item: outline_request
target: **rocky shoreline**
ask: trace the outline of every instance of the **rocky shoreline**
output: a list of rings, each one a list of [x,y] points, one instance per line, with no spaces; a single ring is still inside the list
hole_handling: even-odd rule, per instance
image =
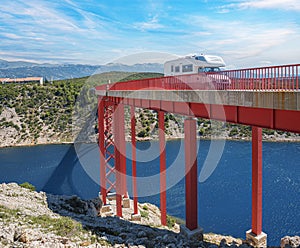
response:
[[[20,186],[15,183],[4,184],[0,185],[0,246],[5,248],[14,247],[50,248],[101,247],[200,247],[206,248],[229,247],[235,248],[236,247],[246,248],[250,246],[241,239],[209,233],[204,235],[204,240],[189,240],[179,232],[179,225],[172,219],[168,218],[168,227],[164,227],[160,225],[160,211],[156,206],[146,203],[138,205],[141,217],[141,221],[131,221],[133,203],[130,201],[130,208],[123,208],[123,218],[114,217],[115,209],[115,200],[110,201],[112,212],[109,214],[102,212],[102,202],[97,198],[89,200],[83,200],[75,196],[62,196],[47,194],[44,192],[38,192]],[[281,247],[297,247],[297,240],[285,237],[282,242]]]
[[[13,143],[2,140],[0,144],[0,148],[17,147],[24,147],[42,145],[55,145],[74,144],[74,141],[55,141],[57,140],[49,141],[40,141],[36,142],[26,141],[18,143]],[[225,137],[197,137],[198,139],[205,140],[219,140],[243,142],[244,141],[251,141],[251,138],[241,138],[227,137],[223,136]],[[278,137],[274,138],[270,137],[272,138],[264,138],[263,141],[266,142],[280,142],[291,143],[300,142],[300,137],[288,138],[284,137],[280,138]],[[167,141],[184,139],[183,135],[176,137],[167,137],[166,139]],[[137,138],[137,141],[142,141],[140,142],[147,141],[157,140],[159,139],[151,138]],[[127,136],[126,140],[127,142],[131,142],[131,138]],[[96,138],[95,140],[90,142],[91,143],[96,143]]]
[[[51,126],[41,122],[41,129],[36,133],[36,137],[31,135],[30,132],[24,123],[24,117],[18,115],[14,108],[5,107],[0,114],[0,147],[31,146],[35,145],[58,144],[69,144],[75,142],[76,132],[70,127],[62,131],[56,131],[51,128]],[[240,127],[236,126],[226,127],[224,130],[225,123],[214,121],[214,125],[203,123],[199,124],[198,138],[205,140],[220,140],[247,141],[251,140],[251,131],[240,130]],[[145,129],[145,125],[150,128],[148,135],[140,138],[138,134],[136,138],[139,141],[154,140],[158,140],[158,131],[155,127],[157,123],[156,118],[152,113],[144,113],[140,110],[136,112],[137,126],[137,133]],[[174,116],[166,122],[166,140],[180,139],[184,138],[183,127],[183,123],[181,119]],[[263,133],[263,140],[273,142],[300,142],[300,135],[295,133],[291,133],[271,130],[273,131],[269,133]],[[94,130],[94,124],[93,121],[84,133],[82,138],[84,142],[97,142],[97,135]],[[126,135],[125,139],[129,141],[131,140],[129,119],[126,119]],[[152,124],[149,124],[151,119]],[[213,129],[207,132],[211,128]]]

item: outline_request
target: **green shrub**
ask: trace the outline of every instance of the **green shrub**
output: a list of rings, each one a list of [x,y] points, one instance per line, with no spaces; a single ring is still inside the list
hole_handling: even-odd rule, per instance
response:
[[[204,128],[200,128],[199,133],[199,135],[204,135],[205,131],[205,129]]]
[[[138,137],[143,138],[147,136],[148,136],[148,134],[146,130],[142,129],[137,135]]]
[[[167,215],[167,226],[170,228],[174,227],[176,222],[176,219],[174,217]]]
[[[263,131],[264,134],[269,135],[274,135],[275,134],[275,130],[264,128]]]
[[[141,217],[146,218],[148,219],[149,217],[149,213],[146,211],[144,211],[140,210]]]
[[[83,228],[81,224],[73,220],[69,217],[51,218],[52,217],[45,215],[41,215],[43,216],[35,216],[31,217],[32,222],[39,225],[43,228],[49,229],[49,230],[54,232],[55,233],[60,236],[65,236],[74,235],[78,234],[83,231]]]
[[[235,126],[234,128],[230,130],[229,135],[231,137],[237,135],[239,132],[237,128]]]
[[[23,188],[24,188],[28,189],[32,191],[36,191],[36,190],[35,186],[34,186],[28,182],[25,182],[19,185]]]

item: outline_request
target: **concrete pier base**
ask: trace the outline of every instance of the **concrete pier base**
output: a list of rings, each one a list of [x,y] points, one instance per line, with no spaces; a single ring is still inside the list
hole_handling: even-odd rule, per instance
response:
[[[192,231],[188,229],[185,225],[180,225],[180,233],[185,236],[190,240],[196,240],[203,241],[203,229],[199,227],[196,229],[192,230]]]
[[[103,205],[100,210],[99,215],[103,217],[108,216],[112,216],[113,214],[113,213],[111,205],[107,204],[108,205]]]
[[[246,232],[246,241],[251,245],[256,248],[266,248],[267,246],[267,234],[261,232],[261,234],[257,235],[253,233],[252,234],[252,229],[251,229]]]
[[[116,200],[116,192],[112,192],[114,193],[109,193],[107,194],[107,198],[109,201]]]
[[[139,214],[132,214],[131,217],[131,221],[141,221],[141,215]]]
[[[122,207],[125,208],[130,208],[130,199],[128,198],[123,198]]]
[[[111,210],[111,205],[103,205],[100,211],[102,212],[100,213],[106,213],[111,211],[112,209]]]

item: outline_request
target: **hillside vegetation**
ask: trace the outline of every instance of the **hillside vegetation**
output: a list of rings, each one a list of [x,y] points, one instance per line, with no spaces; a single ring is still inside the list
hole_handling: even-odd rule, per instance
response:
[[[0,134],[1,146],[21,144],[53,143],[64,142],[71,142],[75,139],[72,135],[72,115],[75,109],[77,97],[81,94],[86,98],[90,98],[94,97],[92,92],[84,92],[89,90],[94,86],[122,80],[133,80],[138,78],[157,77],[163,75],[158,73],[143,73],[140,75],[136,73],[124,72],[108,72],[82,78],[56,81],[52,83],[47,82],[43,85],[33,84],[4,84],[0,85]],[[82,99],[88,103],[92,99]]]
[[[154,73],[109,72],[82,78],[56,81],[42,85],[34,84],[6,84],[0,85],[0,136],[1,146],[21,145],[45,143],[73,142],[75,137],[72,133],[72,128],[74,124],[72,120],[72,114],[81,106],[75,104],[77,98],[81,93],[82,97],[80,104],[96,102],[96,99],[91,90],[94,86],[110,82],[125,81],[144,78],[159,77],[163,74]],[[198,134],[205,138],[209,138],[212,136],[218,138],[225,138],[248,139],[251,135],[251,131],[250,127],[239,125],[235,125],[202,119],[198,119]],[[136,109],[137,125],[137,137],[141,139],[157,138],[158,134],[157,112],[144,109]],[[172,138],[183,137],[183,117],[178,115],[165,114],[165,124],[167,137]],[[297,139],[298,135],[271,130],[264,130],[265,136],[270,139],[285,138]],[[93,116],[92,124],[89,127],[94,140],[96,140],[97,125],[96,116]],[[130,123],[129,116],[129,109],[126,109],[127,140],[129,137]]]

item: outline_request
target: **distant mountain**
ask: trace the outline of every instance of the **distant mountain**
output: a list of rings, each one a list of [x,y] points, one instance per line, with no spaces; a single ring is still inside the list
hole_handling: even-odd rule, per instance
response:
[[[1,60],[0,58],[0,68],[3,69],[13,68],[24,67],[28,67],[36,65],[37,65],[39,64],[29,62],[19,61],[11,61]]]
[[[10,62],[5,60],[0,60],[0,78],[29,77],[36,76],[45,78],[48,80],[54,79],[53,80],[83,77],[93,75],[91,74],[113,71],[138,72],[154,72],[163,73],[163,64],[153,63],[138,64],[132,65],[127,65],[115,63],[111,63],[104,65],[94,65],[72,64],[40,64],[21,61]]]

